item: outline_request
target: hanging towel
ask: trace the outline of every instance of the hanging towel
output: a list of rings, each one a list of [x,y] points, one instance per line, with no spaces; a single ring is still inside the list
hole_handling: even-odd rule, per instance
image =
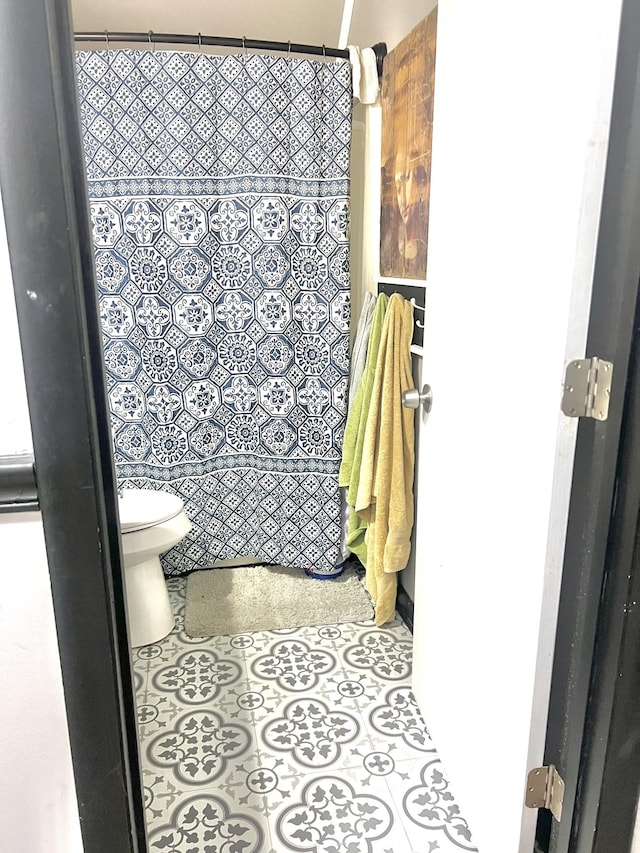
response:
[[[376,55],[372,48],[363,48],[360,53],[361,59],[360,88],[360,101],[364,104],[373,104],[377,101],[380,87]]]
[[[394,618],[398,572],[406,567],[410,552],[410,539],[414,517],[413,486],[415,461],[414,440],[414,412],[401,406],[401,393],[413,387],[410,349],[413,327],[413,310],[411,304],[397,293],[390,298],[382,331],[363,444],[355,509],[356,514],[367,524],[367,587],[376,605],[376,624],[381,625]]]
[[[352,74],[352,87],[353,97],[359,99],[360,92],[361,72],[361,63],[360,50],[357,46],[349,45],[348,47],[349,59],[351,64]]]
[[[375,299],[372,293],[367,291],[364,296],[363,306],[359,319],[351,355],[351,361],[347,412],[351,411],[357,390],[360,385],[364,371],[369,340],[375,307]],[[342,507],[341,550],[344,560],[349,556],[350,550],[347,543],[349,528],[350,509],[347,499],[346,490],[343,486],[341,491]]]
[[[357,390],[361,382],[365,366],[376,301],[374,296],[369,292],[365,292],[364,301],[357,328],[351,358],[350,379],[348,405],[349,412],[353,405]]]
[[[379,90],[379,81],[376,56],[372,48],[361,48],[349,44],[348,49],[352,70],[353,97],[359,99],[362,104],[372,104],[377,101]]]
[[[339,485],[347,487],[347,501],[350,507],[349,519],[346,543],[350,550],[359,558],[363,565],[367,566],[367,549],[365,541],[365,533],[366,525],[354,510],[360,475],[360,470],[367,418],[370,404],[382,331],[389,298],[384,294],[380,294],[376,301],[363,377],[356,393],[353,406],[348,416],[343,446],[343,455],[339,473]]]

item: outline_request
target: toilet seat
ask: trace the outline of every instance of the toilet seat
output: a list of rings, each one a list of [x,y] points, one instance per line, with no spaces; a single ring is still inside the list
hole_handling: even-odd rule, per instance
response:
[[[183,511],[184,505],[182,500],[176,496],[163,491],[140,489],[122,489],[118,501],[118,506],[121,530],[123,534],[144,530],[170,520]]]

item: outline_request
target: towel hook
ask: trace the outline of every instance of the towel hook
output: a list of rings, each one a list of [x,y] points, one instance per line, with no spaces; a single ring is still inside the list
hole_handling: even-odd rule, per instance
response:
[[[426,308],[417,304],[415,297],[411,297],[409,301],[413,308],[424,313]],[[416,318],[415,323],[416,327],[420,329],[425,329],[425,323],[417,319]]]

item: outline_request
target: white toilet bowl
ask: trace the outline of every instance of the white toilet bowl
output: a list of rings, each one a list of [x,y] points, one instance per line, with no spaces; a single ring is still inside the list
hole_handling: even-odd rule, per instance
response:
[[[118,500],[124,563],[125,586],[130,639],[132,647],[147,645],[161,640],[173,630],[174,622],[167,587],[158,555],[177,545],[191,531],[191,524],[185,513],[182,499],[166,492],[143,489],[123,489]]]

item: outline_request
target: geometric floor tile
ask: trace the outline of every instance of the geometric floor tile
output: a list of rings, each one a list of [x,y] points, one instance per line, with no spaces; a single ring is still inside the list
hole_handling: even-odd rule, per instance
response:
[[[183,631],[185,577],[167,580],[177,626],[162,642],[132,650],[149,851],[156,853],[406,853],[457,853],[474,850],[470,830],[456,802],[410,687],[412,636],[400,619],[380,629],[372,621],[192,640]]]
[[[264,835],[260,826],[250,817],[240,814],[230,813],[224,801],[213,795],[199,794],[187,798],[181,801],[168,817],[167,823],[159,826],[151,833],[148,842],[150,850],[158,849],[194,853],[204,853],[215,850],[236,850],[245,853],[259,853],[264,847]],[[217,840],[214,847],[210,843],[213,839]]]
[[[339,759],[342,745],[352,742],[360,732],[360,726],[357,720],[347,712],[330,710],[321,700],[304,698],[294,700],[283,709],[283,716],[271,721],[262,733],[262,740],[268,749],[292,753],[298,762],[310,767],[327,766]]]
[[[474,850],[471,840],[471,834],[467,823],[462,817],[458,806],[449,790],[449,785],[442,772],[439,760],[435,759],[425,764],[420,773],[420,784],[411,787],[406,793],[403,800],[404,811],[412,822],[423,829],[431,831],[443,831],[449,840],[466,850]]]
[[[381,736],[392,740],[400,739],[408,746],[426,753],[436,753],[435,748],[430,738],[417,704],[409,687],[395,687],[388,691],[385,697],[385,704],[376,707],[369,715],[369,722],[373,729]]]
[[[206,784],[212,782],[225,772],[231,760],[245,753],[251,743],[251,733],[241,725],[225,723],[219,715],[214,712],[204,711],[187,712],[176,721],[175,727],[154,738],[147,746],[147,755],[150,762],[160,769],[172,770],[179,780],[190,785]]]
[[[358,793],[350,783],[337,775],[317,778],[305,785],[300,794],[300,801],[286,808],[279,816],[276,828],[277,837],[292,849],[316,853],[319,849],[323,851],[346,849],[358,853],[373,850],[372,843],[388,835],[393,823],[393,814],[385,802],[369,793]]]

